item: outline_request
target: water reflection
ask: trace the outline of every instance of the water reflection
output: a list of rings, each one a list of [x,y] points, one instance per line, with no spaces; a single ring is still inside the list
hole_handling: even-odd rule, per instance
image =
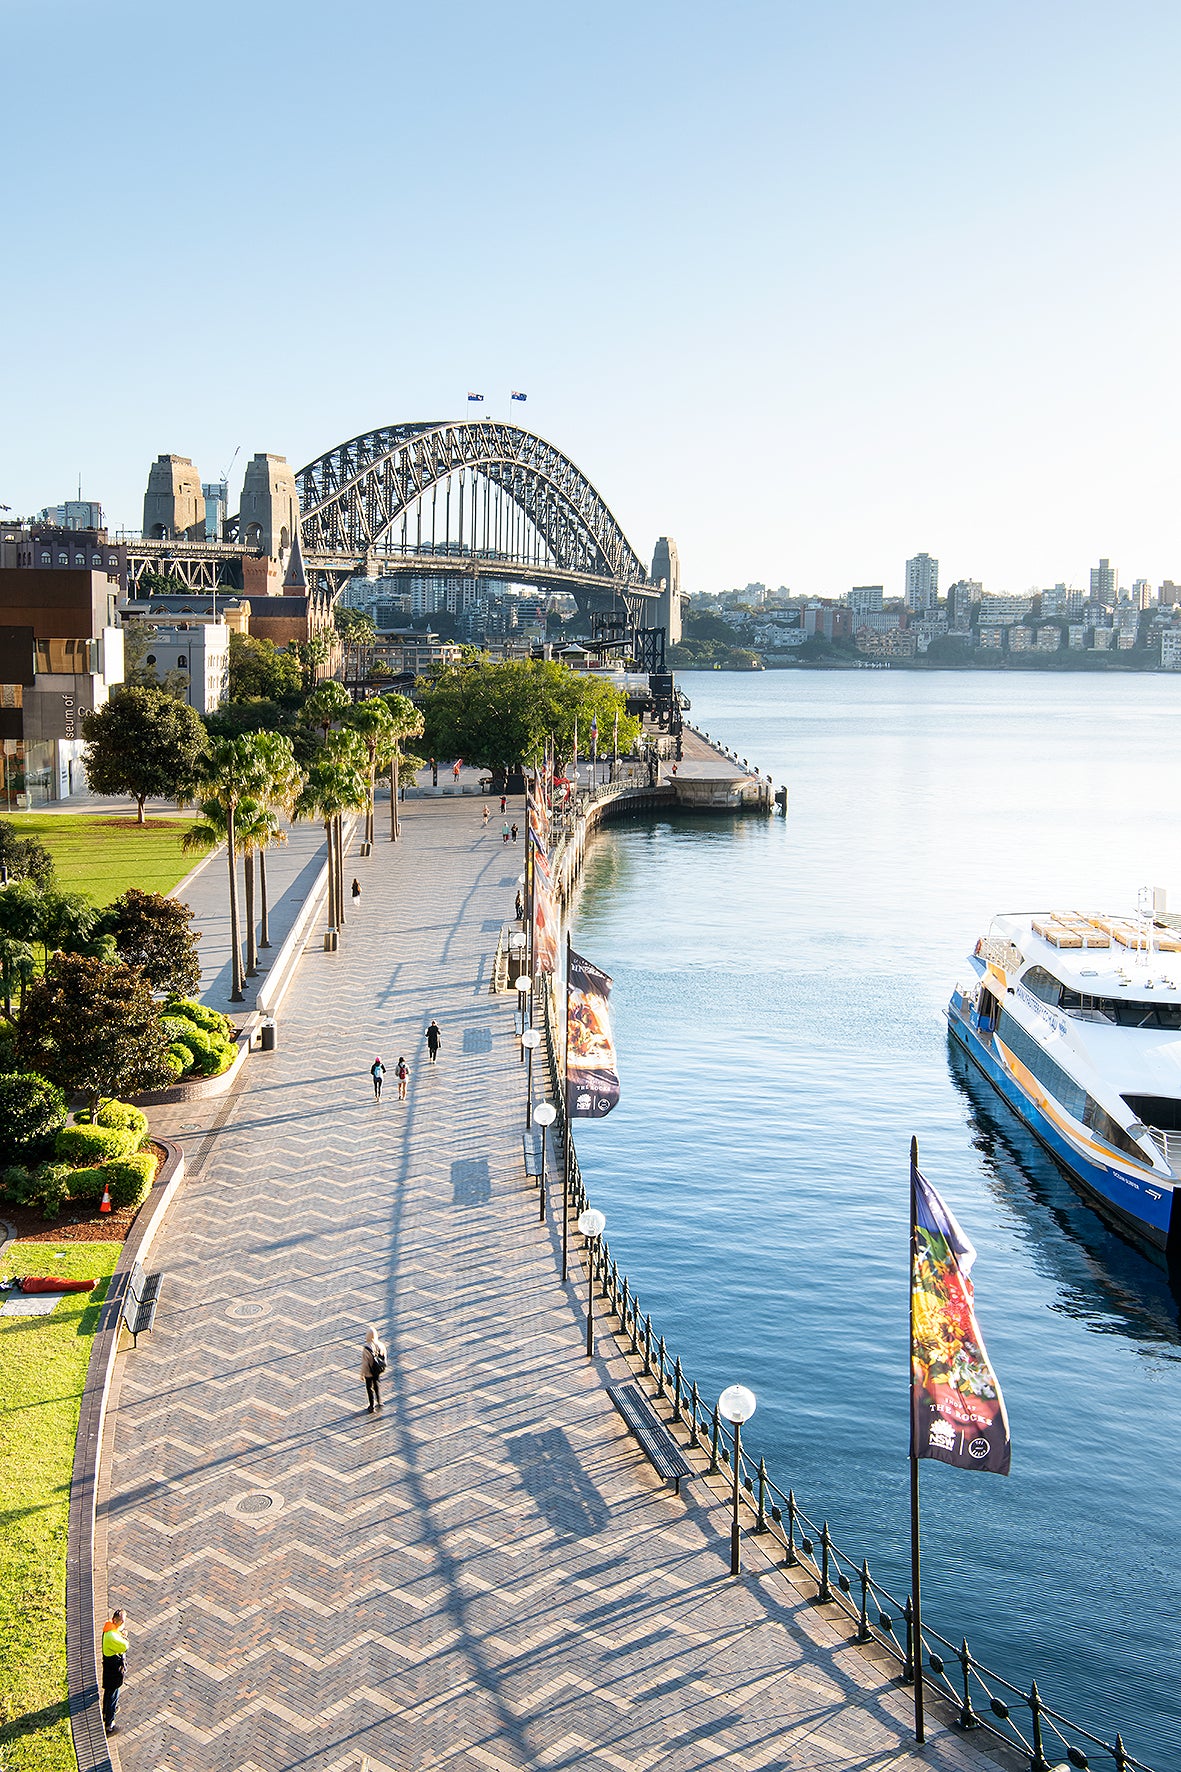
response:
[[[949,1042],[948,1061],[953,1082],[964,1101],[974,1144],[995,1197],[1009,1210],[1024,1231],[1036,1268],[1055,1282],[1059,1298],[1050,1307],[1078,1319],[1096,1334],[1119,1334],[1160,1347],[1181,1348],[1181,1299],[1173,1291],[1166,1271],[1115,1231],[1083,1199],[1054,1160],[959,1048]]]

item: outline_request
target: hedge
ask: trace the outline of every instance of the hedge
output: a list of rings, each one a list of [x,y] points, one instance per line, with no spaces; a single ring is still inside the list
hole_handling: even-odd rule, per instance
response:
[[[54,1137],[66,1120],[65,1096],[59,1088],[34,1072],[9,1072],[0,1076],[0,1159],[36,1159],[50,1148]]]
[[[108,1178],[107,1169],[101,1165],[70,1170],[68,1177],[68,1186],[69,1198],[73,1201],[99,1201]]]
[[[137,1143],[133,1148],[142,1148],[148,1137],[148,1118],[138,1107],[112,1099],[106,1099],[100,1103],[94,1122],[101,1127],[122,1130],[136,1135]]]
[[[156,1175],[156,1156],[150,1152],[137,1152],[107,1164],[105,1170],[106,1181],[109,1186],[112,1206],[116,1210],[139,1205],[148,1195]]]
[[[140,1143],[139,1136],[133,1132],[97,1125],[72,1125],[59,1131],[54,1142],[54,1151],[57,1158],[76,1167],[85,1167],[126,1156]]]

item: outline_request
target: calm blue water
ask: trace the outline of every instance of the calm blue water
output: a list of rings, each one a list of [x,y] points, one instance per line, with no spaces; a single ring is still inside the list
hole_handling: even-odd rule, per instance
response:
[[[954,981],[970,977],[965,957],[995,911],[1065,904],[1131,910],[1141,884],[1165,885],[1181,910],[1181,830],[1175,785],[1181,680],[863,673],[683,674],[695,721],[790,788],[788,820],[696,818],[604,832],[592,845],[575,926],[575,943],[611,973],[625,1097],[611,1119],[582,1131],[579,1156],[620,1265],[710,1403],[729,1381],[749,1383],[760,1401],[748,1438],[775,1478],[898,1593],[907,1590],[907,1151],[916,1134],[923,1168],[955,1209],[979,1250],[974,1276],[981,1323],[1006,1394],[1015,1450],[1009,1479],[923,1464],[925,1620],[1021,1685],[1036,1675],[1046,1701],[1164,1770],[1181,1764],[1176,1643],[1181,1604],[1175,1525],[1181,1513],[1181,1332],[1165,1275],[1104,1227],[986,1084],[962,1072],[947,1048],[942,1012]]]

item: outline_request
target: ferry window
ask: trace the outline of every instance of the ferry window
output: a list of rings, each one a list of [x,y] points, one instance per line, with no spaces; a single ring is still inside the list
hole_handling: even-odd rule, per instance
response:
[[[1181,1103],[1180,1099],[1124,1094],[1123,1099],[1139,1120],[1158,1130],[1172,1133],[1181,1131]]]
[[[1020,981],[1028,991],[1042,1002],[1055,1006],[1059,1004],[1062,988],[1061,982],[1043,968],[1035,965],[1023,977]]]
[[[1050,1057],[1041,1044],[1006,1012],[1002,1012],[997,1035],[1016,1057],[1075,1119],[1082,1120],[1087,1099],[1085,1090],[1077,1083]]]
[[[1086,1099],[1085,1111],[1082,1117],[1085,1124],[1101,1139],[1142,1163],[1146,1161],[1144,1154],[1140,1149],[1100,1104],[1088,1095]]]

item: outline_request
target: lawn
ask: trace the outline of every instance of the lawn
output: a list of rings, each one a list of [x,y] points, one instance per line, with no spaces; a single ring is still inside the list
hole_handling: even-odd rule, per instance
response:
[[[81,1391],[106,1284],[122,1248],[118,1242],[55,1243],[13,1243],[0,1258],[0,1275],[58,1272],[69,1277],[93,1277],[101,1283],[90,1293],[63,1296],[50,1317],[0,1316],[0,1505],[5,1527],[0,1556],[0,1615],[7,1620],[5,1652],[0,1661],[0,1763],[6,1772],[76,1772],[66,1700],[65,1591],[69,1487]]]
[[[96,905],[105,905],[133,886],[150,892],[169,893],[200,859],[200,852],[185,854],[180,841],[193,822],[183,818],[151,818],[141,827],[135,820],[92,815],[19,813],[11,815],[11,823],[24,835],[35,836],[52,854],[61,886],[86,894]]]

